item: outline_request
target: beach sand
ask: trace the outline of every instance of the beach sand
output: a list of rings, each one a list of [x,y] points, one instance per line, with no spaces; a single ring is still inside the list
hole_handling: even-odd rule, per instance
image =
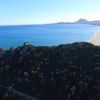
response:
[[[95,36],[90,40],[88,41],[91,43],[95,45],[100,46],[100,31],[98,32],[96,32]]]

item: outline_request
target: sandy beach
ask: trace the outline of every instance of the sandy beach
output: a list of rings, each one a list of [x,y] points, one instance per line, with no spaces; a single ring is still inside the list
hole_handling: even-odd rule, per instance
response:
[[[96,32],[95,36],[90,40],[88,41],[91,43],[95,45],[96,45],[100,46],[100,31],[98,32]]]

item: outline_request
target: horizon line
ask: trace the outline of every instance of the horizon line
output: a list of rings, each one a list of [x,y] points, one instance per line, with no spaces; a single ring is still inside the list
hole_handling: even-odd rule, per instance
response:
[[[65,21],[53,22],[49,23],[51,22],[45,23],[35,23],[31,24],[33,23],[28,24],[30,23],[26,24],[28,23],[24,24],[1,24],[0,27],[5,26],[24,26],[37,25],[42,25],[53,24],[66,23],[64,24],[68,23],[72,23],[76,22],[81,19],[83,19],[89,21],[100,21],[98,20],[89,20],[84,18],[80,18],[74,21]]]

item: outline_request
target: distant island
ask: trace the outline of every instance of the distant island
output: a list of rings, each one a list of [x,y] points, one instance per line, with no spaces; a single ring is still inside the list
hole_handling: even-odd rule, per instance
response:
[[[89,21],[85,19],[79,19],[78,21],[74,22],[59,22],[56,24],[87,24],[96,25],[100,25],[100,20],[90,21]]]

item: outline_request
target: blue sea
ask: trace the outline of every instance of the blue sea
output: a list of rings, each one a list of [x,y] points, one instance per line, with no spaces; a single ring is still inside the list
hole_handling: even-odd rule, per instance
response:
[[[95,32],[99,30],[99,28],[98,27],[94,25],[82,24],[45,24],[43,25],[28,25],[6,26],[0,26],[0,49],[1,47],[4,48],[9,48],[13,46],[14,46],[14,47],[23,45],[24,42],[28,42],[33,45],[40,46],[51,46],[55,45],[66,44],[76,42],[86,41],[90,39],[94,36]]]

